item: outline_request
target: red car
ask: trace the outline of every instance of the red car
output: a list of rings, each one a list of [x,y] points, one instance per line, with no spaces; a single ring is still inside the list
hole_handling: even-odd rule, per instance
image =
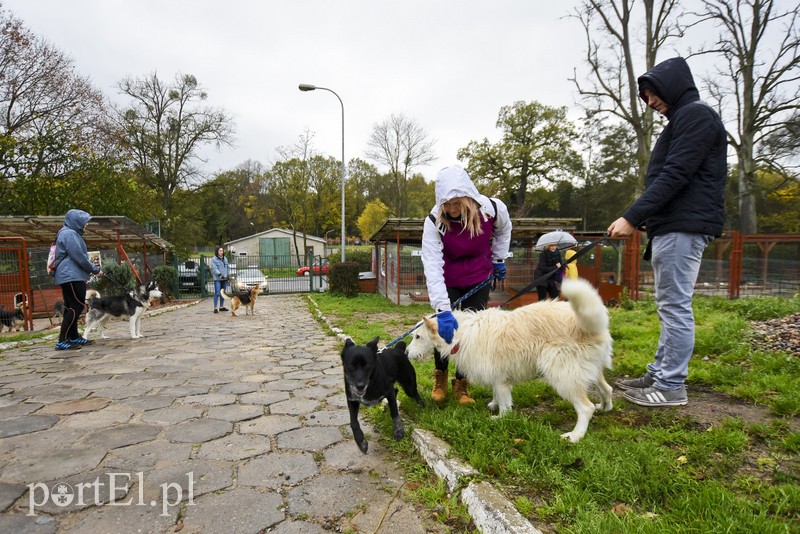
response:
[[[321,263],[316,261],[311,267],[305,266],[300,267],[297,271],[297,276],[309,276],[311,272],[315,275],[319,275],[320,273],[327,276],[329,263],[328,259],[323,259]]]

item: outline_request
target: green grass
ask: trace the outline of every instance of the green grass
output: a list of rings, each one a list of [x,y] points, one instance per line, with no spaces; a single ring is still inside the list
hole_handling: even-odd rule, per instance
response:
[[[575,411],[544,382],[536,380],[514,386],[514,411],[501,419],[491,419],[485,404],[492,398],[490,389],[474,385],[469,388],[477,402],[474,406],[459,406],[453,401],[421,408],[401,393],[402,410],[413,426],[433,431],[452,446],[453,453],[478,469],[480,476],[498,486],[536,527],[546,532],[797,532],[800,522],[800,358],[786,353],[755,350],[749,340],[750,321],[771,319],[800,311],[800,299],[747,298],[735,301],[698,297],[694,303],[697,326],[695,355],[690,364],[690,405],[684,408],[648,409],[617,399],[611,413],[596,413],[583,440],[574,445],[559,438],[575,424]],[[320,294],[313,297],[324,316],[361,344],[379,335],[382,345],[410,329],[431,308],[421,305],[395,306],[376,294],[347,299]],[[623,375],[640,375],[655,351],[659,330],[654,301],[646,300],[611,310],[611,333],[615,340],[614,368],[605,375],[611,385]],[[417,497],[456,530],[469,530],[469,523],[456,503],[427,471],[409,459],[409,472],[420,481]],[[411,458],[410,440],[391,441],[391,420],[382,408],[366,410],[387,443]],[[433,362],[415,362],[420,392],[426,399],[432,386]]]

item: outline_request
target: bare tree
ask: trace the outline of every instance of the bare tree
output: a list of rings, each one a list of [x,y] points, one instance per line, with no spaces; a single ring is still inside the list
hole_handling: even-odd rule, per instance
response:
[[[636,134],[637,144],[638,181],[637,194],[643,189],[652,146],[654,123],[653,110],[641,103],[638,97],[638,76],[648,71],[656,64],[659,52],[671,42],[684,34],[676,11],[680,2],[675,0],[585,0],[572,16],[578,19],[584,28],[586,43],[586,54],[585,61],[589,68],[589,82],[585,85],[578,80],[577,73],[572,79],[579,93],[587,102],[587,110],[597,113],[610,114],[617,117],[629,125]],[[641,10],[635,8],[636,4],[641,5]]]
[[[427,165],[436,159],[432,151],[435,140],[428,139],[427,132],[413,120],[406,117],[402,114],[397,115],[393,114],[388,119],[373,126],[373,130],[368,142],[367,158],[377,163],[387,166],[395,184],[396,201],[395,212],[398,217],[407,217],[407,183],[410,173],[415,167]]]
[[[105,136],[107,122],[104,98],[86,79],[75,74],[73,61],[62,52],[26,28],[20,20],[9,14],[0,5],[0,196],[5,201],[9,186],[20,176],[32,181],[44,176],[51,180],[62,178],[75,170],[89,157],[102,155],[111,149],[110,137]]]
[[[207,94],[199,85],[195,77],[190,75],[177,75],[173,83],[168,85],[161,81],[155,72],[140,79],[126,78],[119,85],[120,91],[134,100],[130,108],[117,109],[117,119],[120,127],[123,145],[130,153],[136,173],[143,184],[157,192],[168,223],[173,207],[173,196],[179,188],[187,186],[200,175],[194,163],[202,160],[197,151],[202,144],[213,143],[219,146],[232,144],[233,128],[232,120],[224,111],[198,105],[207,98]],[[171,227],[167,224],[168,234]]]
[[[709,22],[720,29],[715,44],[698,52],[722,55],[725,65],[717,70],[716,76],[706,78],[705,82],[716,101],[721,114],[727,124],[735,123],[735,130],[728,128],[728,138],[736,153],[738,163],[737,174],[739,194],[739,229],[744,233],[757,233],[756,203],[758,194],[756,172],[761,168],[773,169],[784,173],[788,171],[782,164],[782,158],[785,154],[785,143],[774,143],[775,139],[796,132],[796,119],[800,104],[800,29],[797,4],[792,9],[780,10],[774,0],[703,0],[704,12],[695,13],[695,24],[705,29]]]

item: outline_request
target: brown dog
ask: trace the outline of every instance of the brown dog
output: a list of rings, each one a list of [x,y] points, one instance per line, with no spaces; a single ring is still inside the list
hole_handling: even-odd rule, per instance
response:
[[[245,308],[246,314],[250,314],[254,315],[254,306],[260,291],[260,286],[256,285],[247,292],[239,292],[229,296],[222,289],[220,293],[222,297],[231,300],[231,314],[238,317],[236,311],[242,304]]]

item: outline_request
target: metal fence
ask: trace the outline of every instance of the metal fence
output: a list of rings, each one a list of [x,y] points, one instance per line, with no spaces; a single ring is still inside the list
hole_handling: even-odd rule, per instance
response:
[[[310,256],[300,259],[291,255],[280,256],[272,255],[265,256],[257,255],[236,255],[229,258],[230,273],[229,277],[230,285],[238,289],[251,288],[257,284],[263,293],[278,294],[307,293],[327,290],[328,284],[327,275],[328,261],[320,256]],[[178,271],[179,295],[184,298],[203,297],[214,295],[214,285],[211,266],[212,256],[201,255],[179,259],[175,257],[173,265]]]
[[[705,250],[696,287],[696,294],[724,296],[730,298],[761,296],[792,298],[800,293],[800,235],[744,235],[737,232],[728,232],[713,242]],[[643,236],[638,234],[626,239],[608,239],[578,259],[579,276],[593,282],[606,303],[617,302],[626,288],[629,296],[635,300],[653,292],[653,276],[652,265],[641,258],[644,248]],[[390,243],[386,246],[377,246],[375,268],[378,276],[378,292],[396,303],[428,302],[426,282],[421,259],[421,245],[395,245]],[[539,254],[531,244],[511,248],[511,257],[506,260],[508,276],[489,297],[491,301],[502,302],[532,281]],[[598,235],[576,235],[580,246],[596,239]],[[533,299],[529,296],[515,301],[515,305],[528,303]]]

